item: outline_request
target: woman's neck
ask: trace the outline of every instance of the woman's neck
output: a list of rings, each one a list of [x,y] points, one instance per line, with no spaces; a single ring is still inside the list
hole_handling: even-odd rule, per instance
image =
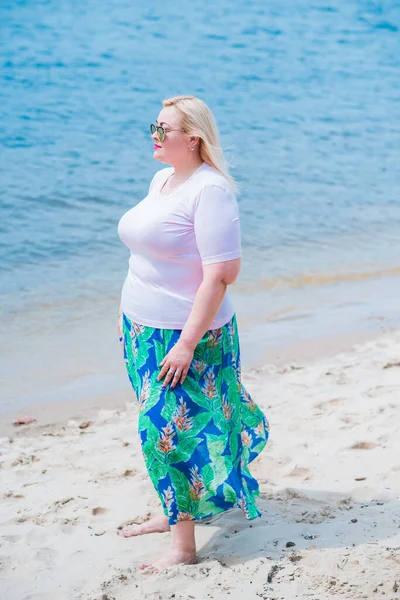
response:
[[[172,165],[174,169],[174,175],[173,179],[175,184],[179,184],[187,180],[203,163],[200,156],[194,156],[193,159],[183,164],[176,165]]]

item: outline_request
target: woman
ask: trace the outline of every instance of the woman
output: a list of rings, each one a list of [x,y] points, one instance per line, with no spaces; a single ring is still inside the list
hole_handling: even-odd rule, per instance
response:
[[[147,197],[122,217],[118,229],[120,237],[130,250],[129,271],[123,287],[119,325],[127,371],[139,403],[139,430],[145,463],[162,505],[164,514],[141,525],[131,525],[122,531],[126,537],[147,533],[171,531],[172,549],[168,556],[151,566],[157,570],[177,564],[195,563],[195,523],[236,507],[241,508],[248,520],[259,516],[254,499],[258,492],[258,484],[248,471],[248,463],[260,453],[268,439],[268,423],[241,383],[239,342],[234,309],[227,292],[227,286],[233,283],[239,275],[241,250],[238,208],[234,192],[235,186],[226,169],[213,115],[207,105],[194,96],[178,96],[165,101],[156,124],[151,126],[155,159],[173,166],[158,171],[152,180]]]

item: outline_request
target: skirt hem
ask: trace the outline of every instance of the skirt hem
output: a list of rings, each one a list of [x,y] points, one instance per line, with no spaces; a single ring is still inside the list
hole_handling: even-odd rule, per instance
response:
[[[253,514],[250,516],[247,515],[245,511],[238,506],[234,506],[228,509],[220,508],[222,509],[211,516],[199,517],[187,518],[180,521],[173,518],[169,518],[169,525],[172,526],[180,523],[189,521],[191,522],[207,524],[211,523],[221,517],[224,513],[228,513],[237,510],[241,511],[245,517],[247,521],[253,520],[262,516],[261,512],[257,508],[258,514]],[[164,515],[168,517],[168,515],[164,511]]]

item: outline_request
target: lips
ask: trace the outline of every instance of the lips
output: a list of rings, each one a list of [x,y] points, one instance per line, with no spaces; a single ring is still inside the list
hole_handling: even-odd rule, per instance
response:
[[[154,144],[154,149],[156,150],[157,149],[161,149],[162,147],[160,145]]]

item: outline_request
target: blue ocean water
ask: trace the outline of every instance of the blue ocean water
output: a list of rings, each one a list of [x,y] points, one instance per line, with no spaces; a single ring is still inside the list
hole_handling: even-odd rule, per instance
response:
[[[150,179],[159,166],[153,159],[148,126],[157,116],[163,98],[180,93],[192,93],[204,99],[213,110],[220,127],[222,142],[241,190],[240,203],[244,253],[243,271],[234,292],[244,325],[298,308],[300,290],[312,288],[311,297],[326,306],[325,286],[330,285],[348,289],[352,303],[366,292],[353,284],[386,276],[396,280],[400,272],[400,3],[391,1],[344,0],[264,3],[249,1],[146,3],[124,0],[67,2],[21,0],[1,3],[1,87],[0,92],[1,192],[0,285],[5,354],[15,360],[28,337],[36,349],[44,331],[59,334],[73,322],[99,315],[113,317],[129,258],[115,231],[121,215],[145,196]]]

